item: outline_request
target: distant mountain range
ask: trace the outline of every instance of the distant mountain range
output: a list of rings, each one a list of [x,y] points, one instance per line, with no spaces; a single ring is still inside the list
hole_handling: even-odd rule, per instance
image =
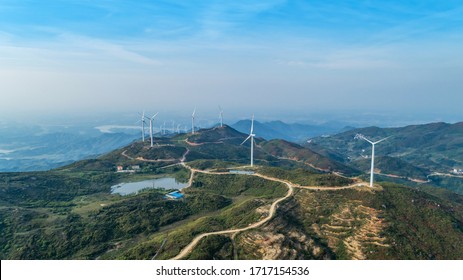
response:
[[[29,171],[36,171],[47,170],[68,164],[81,159],[89,157],[93,157],[128,144],[137,138],[137,136],[123,133],[107,133],[96,135],[82,135],[75,133],[64,133],[54,132],[41,135],[24,135],[16,136],[2,142],[0,146],[3,150],[0,150],[0,172]]]

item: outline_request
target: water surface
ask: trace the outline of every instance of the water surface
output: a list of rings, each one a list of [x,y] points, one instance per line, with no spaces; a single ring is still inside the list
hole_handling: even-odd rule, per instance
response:
[[[118,184],[111,187],[111,193],[116,194],[125,195],[137,193],[141,190],[150,188],[173,189],[180,189],[186,186],[188,183],[182,183],[178,182],[175,178],[171,177],[165,177],[163,178],[153,179],[135,182],[123,183]]]

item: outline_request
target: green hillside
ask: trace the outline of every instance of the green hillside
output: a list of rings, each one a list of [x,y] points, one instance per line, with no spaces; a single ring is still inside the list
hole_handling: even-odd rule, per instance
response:
[[[380,173],[418,180],[434,186],[450,189],[463,194],[463,177],[454,176],[450,172],[453,168],[461,169],[463,165],[463,122],[453,124],[441,123],[434,123],[422,125],[415,125],[398,128],[385,128],[371,127],[352,130],[327,137],[316,137],[304,146],[320,154],[333,157],[347,165],[352,166],[366,172],[368,168],[368,158],[371,154],[371,145],[365,141],[353,139],[357,133],[364,135],[372,140],[378,140],[390,136],[391,138],[377,145],[375,149],[377,160],[376,167]],[[453,176],[449,178],[440,176],[436,173]],[[397,181],[395,177],[390,181]]]
[[[377,146],[376,151],[379,155],[386,155],[403,159],[418,167],[446,172],[463,164],[463,122],[454,124],[440,123],[434,123],[422,125],[414,125],[398,128],[385,128],[371,127],[351,130],[346,132],[326,137],[319,137],[312,139],[313,145],[308,144],[307,147],[316,149],[326,149],[334,151],[335,153],[343,155],[346,161],[349,157],[354,159],[359,157],[363,149],[367,151],[371,149],[371,145],[365,141],[353,139],[358,132],[373,140],[393,136],[388,140],[383,142]]]
[[[219,231],[240,230],[235,234],[227,233],[207,236],[199,241],[190,252],[185,253],[182,258],[199,259],[462,259],[463,198],[440,189],[423,186],[416,190],[405,186],[380,183],[373,189],[362,186],[356,169],[296,144],[285,141],[257,139],[255,150],[255,167],[249,168],[250,144],[240,145],[247,136],[226,126],[219,128],[200,130],[196,135],[180,134],[170,138],[156,138],[154,148],[147,143],[136,142],[97,158],[80,161],[58,169],[44,172],[0,173],[0,259],[169,259],[175,257],[200,234]],[[163,188],[147,189],[127,195],[112,194],[111,186],[122,183],[136,182],[168,177],[190,185],[181,191],[185,197],[178,200],[167,200],[165,194],[171,191]],[[392,158],[379,158],[378,169],[393,166],[407,168],[408,163]],[[357,166],[363,171],[366,164],[360,161]],[[122,167],[122,172],[116,172],[118,166]],[[418,177],[423,174],[409,174]]]
[[[426,169],[414,166],[407,162],[398,158],[391,157],[387,156],[379,156],[375,158],[375,166],[376,172],[383,174],[393,175],[407,178],[411,179],[415,179],[425,181],[429,178],[426,177],[431,173],[428,169]],[[371,158],[365,159],[362,158],[351,163],[352,165],[366,173],[370,173],[371,163]]]
[[[285,159],[289,159],[301,162],[320,170],[329,172],[333,171],[351,175],[359,174],[358,171],[341,163],[303,147],[297,144],[293,143],[283,140],[272,140],[261,144],[263,150],[276,157]]]

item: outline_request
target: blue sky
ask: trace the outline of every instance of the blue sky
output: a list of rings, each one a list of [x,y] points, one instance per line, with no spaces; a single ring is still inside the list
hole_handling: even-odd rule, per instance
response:
[[[216,110],[217,104],[238,112],[296,111],[301,112],[332,112],[349,111],[429,114],[430,118],[444,118],[449,114],[460,118],[460,106],[463,102],[463,85],[461,78],[463,71],[463,3],[457,1],[162,1],[55,0],[51,1],[1,0],[0,8],[0,112],[44,112],[113,110],[160,110],[183,110],[196,106],[203,110]]]

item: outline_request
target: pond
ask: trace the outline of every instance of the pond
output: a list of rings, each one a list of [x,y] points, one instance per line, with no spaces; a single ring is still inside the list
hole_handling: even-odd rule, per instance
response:
[[[137,193],[141,190],[151,188],[174,189],[180,189],[187,186],[187,183],[182,183],[178,182],[175,178],[171,177],[165,177],[163,178],[153,179],[136,182],[122,183],[115,185],[111,187],[111,193],[116,194],[125,195]]]
[[[256,173],[254,171],[240,170],[229,170],[229,173],[237,174],[246,175],[251,175]]]

